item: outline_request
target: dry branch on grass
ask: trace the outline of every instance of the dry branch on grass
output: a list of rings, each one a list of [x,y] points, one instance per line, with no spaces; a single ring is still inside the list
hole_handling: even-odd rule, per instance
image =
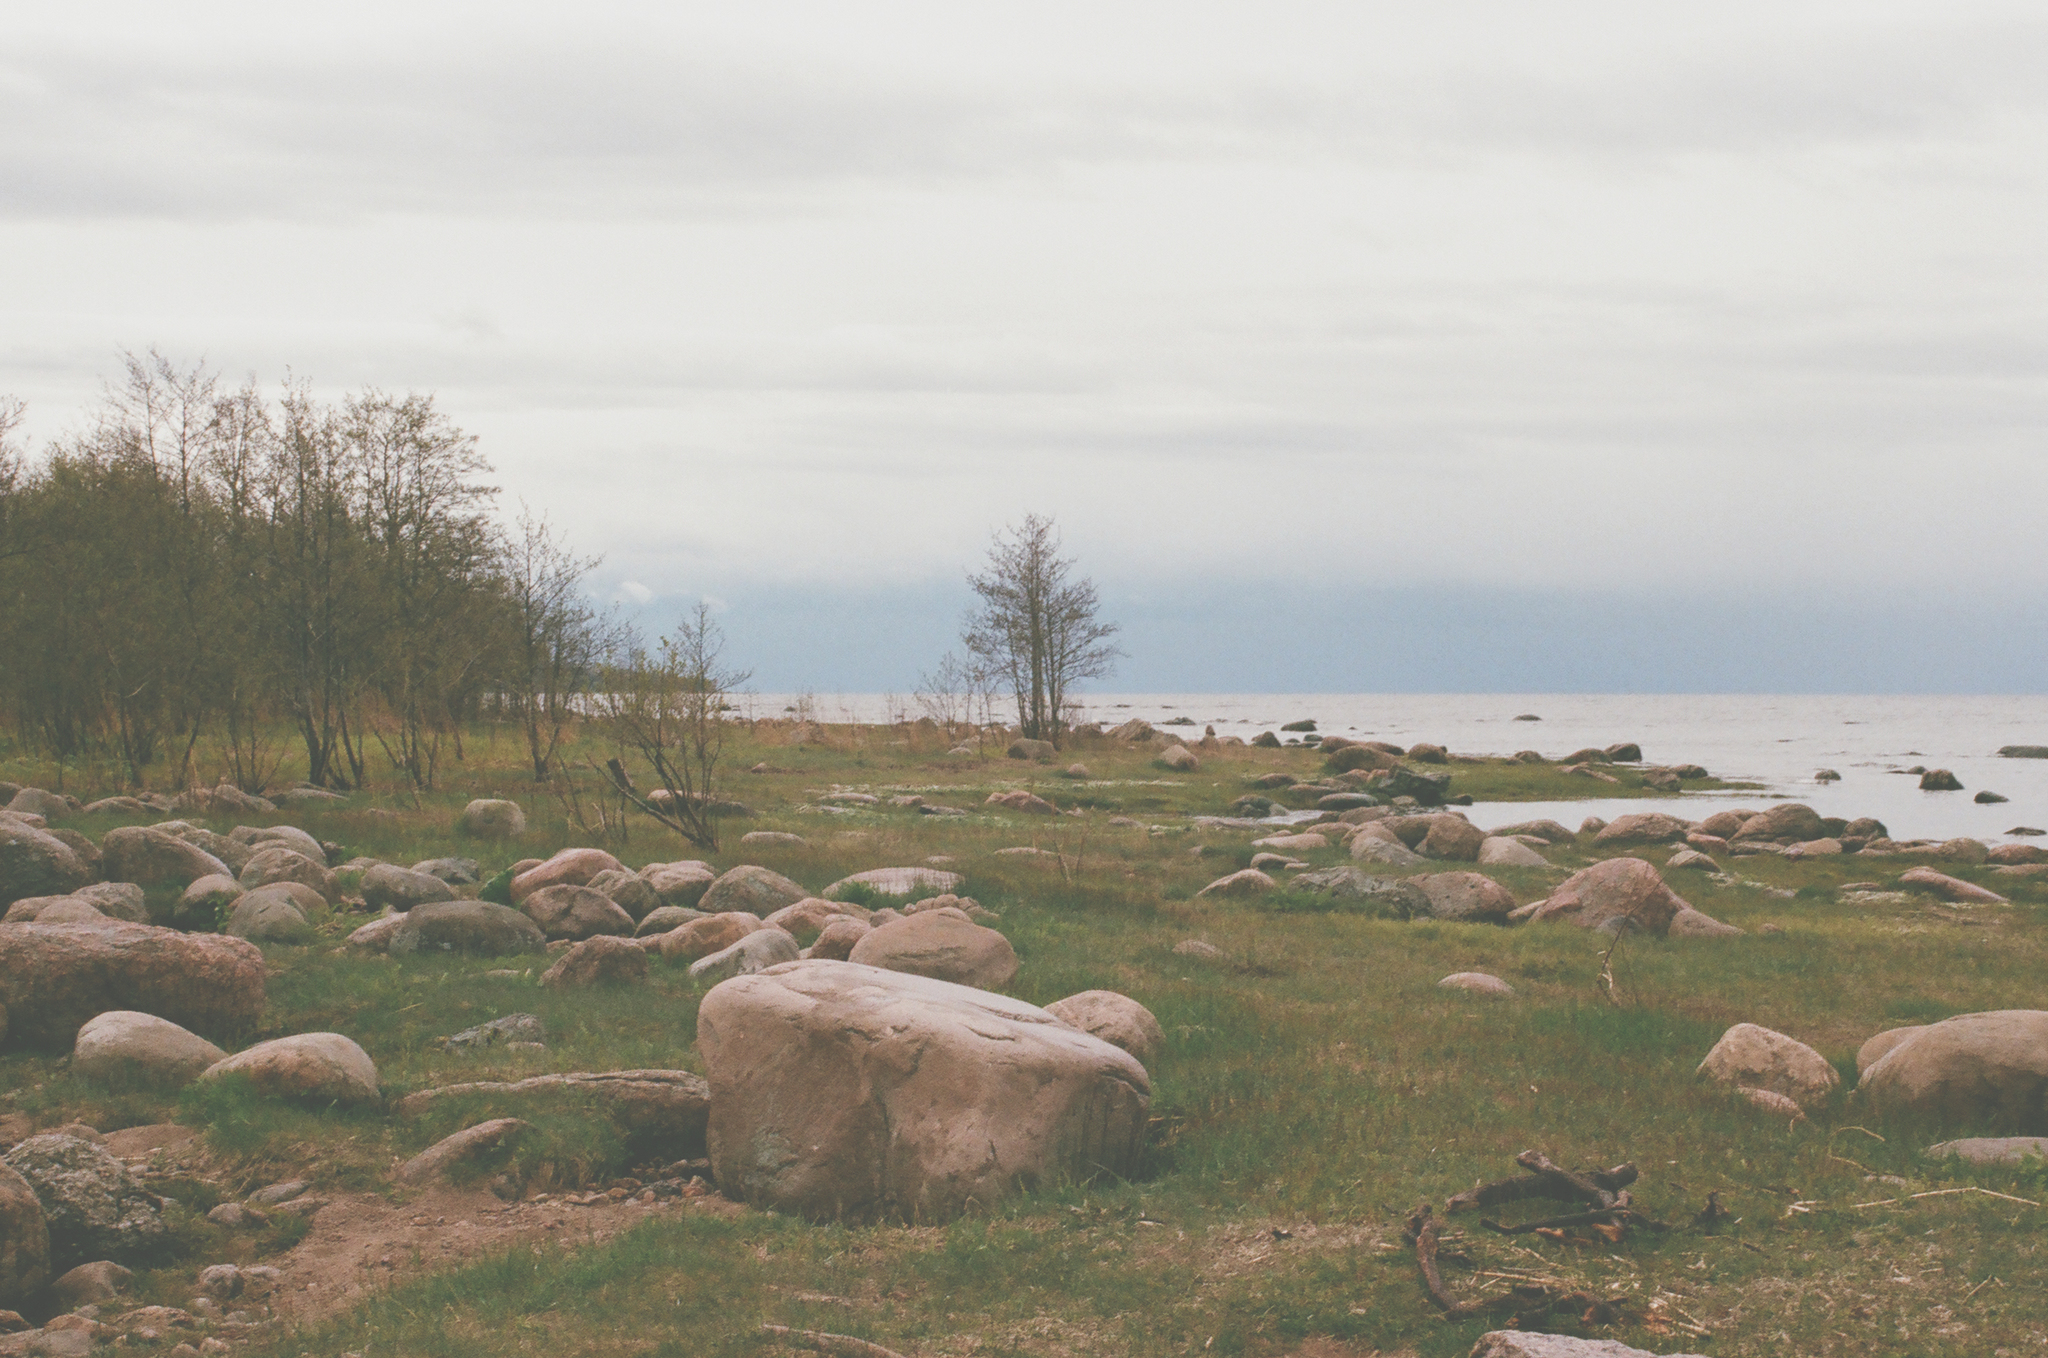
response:
[[[905,1358],[901,1354],[874,1343],[854,1337],[763,1323],[758,1333],[789,1346],[825,1354],[832,1358]]]

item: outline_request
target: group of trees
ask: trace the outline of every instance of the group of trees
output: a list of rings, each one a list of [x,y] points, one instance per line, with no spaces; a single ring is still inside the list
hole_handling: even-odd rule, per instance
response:
[[[542,521],[525,515],[509,534],[492,517],[496,492],[477,444],[422,396],[365,391],[328,404],[289,380],[273,398],[251,384],[230,388],[203,367],[180,369],[157,354],[132,356],[85,429],[29,457],[12,442],[23,408],[0,402],[0,701],[17,738],[62,760],[112,753],[137,785],[223,776],[253,790],[275,775],[291,744],[302,751],[309,782],[341,790],[361,785],[379,756],[416,785],[429,787],[448,752],[460,753],[463,723],[491,711],[523,728],[537,777],[546,775],[579,699],[616,638],[581,588],[592,562],[573,556]]]
[[[0,397],[0,715],[21,742],[64,761],[113,757],[134,785],[182,786],[219,776],[256,792],[298,751],[310,782],[340,791],[362,786],[380,761],[419,788],[432,787],[447,756],[461,757],[464,726],[486,717],[517,725],[536,781],[556,777],[569,728],[594,717],[654,783],[641,789],[617,757],[604,772],[615,793],[703,844],[713,842],[726,695],[746,677],[723,666],[716,624],[704,609],[652,646],[591,604],[584,583],[596,561],[576,556],[542,519],[523,513],[508,530],[494,515],[497,492],[478,445],[423,396],[364,391],[329,404],[290,379],[272,396],[250,383],[230,388],[202,365],[183,370],[154,353],[132,356],[85,428],[29,457],[15,441],[24,408]],[[979,604],[963,626],[964,655],[949,656],[923,686],[928,707],[987,726],[1000,696],[1012,697],[1024,735],[1059,742],[1076,683],[1106,674],[1117,654],[1092,581],[1075,577],[1051,520],[1032,515],[993,542],[985,570],[968,578]]]

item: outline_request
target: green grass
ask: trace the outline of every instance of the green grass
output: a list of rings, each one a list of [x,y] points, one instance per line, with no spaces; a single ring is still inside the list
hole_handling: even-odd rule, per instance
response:
[[[1096,987],[1136,996],[1160,1018],[1168,1045],[1153,1067],[1155,1132],[1147,1166],[1135,1181],[1051,1185],[947,1226],[814,1226],[767,1213],[678,1210],[597,1246],[526,1248],[402,1284],[343,1315],[250,1351],[262,1354],[755,1354],[762,1322],[857,1334],[911,1354],[1276,1354],[1315,1334],[1444,1358],[1467,1352],[1486,1322],[1444,1323],[1425,1302],[1399,1224],[1415,1205],[1510,1172],[1515,1153],[1536,1146],[1564,1163],[1638,1163],[1643,1210],[1683,1224],[1713,1190],[1741,1220],[1712,1237],[1684,1229],[1601,1248],[1490,1236],[1458,1217],[1459,1246],[1484,1268],[1534,1268],[1594,1289],[1665,1295],[1715,1331],[1707,1341],[1626,1324],[1600,1333],[1666,1353],[1979,1355],[2048,1330],[2038,1250],[2048,1211],[1978,1195],[1906,1196],[1966,1184],[2048,1203],[2048,1171],[1928,1163],[1923,1129],[1875,1123],[1852,1096],[1790,1127],[1694,1077],[1698,1060],[1731,1023],[1754,1021],[1801,1038],[1851,1075],[1856,1046],[1880,1028],[2038,1002],[2048,885],[1955,869],[2015,895],[2016,905],[1964,912],[1914,899],[1867,902],[1840,890],[1849,881],[1888,880],[1912,861],[1729,859],[1738,881],[1674,872],[1669,879],[1698,908],[1750,931],[1737,940],[1626,939],[1613,955],[1618,1004],[1597,983],[1606,939],[1573,929],[1400,922],[1291,892],[1235,903],[1193,894],[1248,859],[1258,832],[1188,828],[1183,813],[1220,813],[1262,771],[1320,769],[1303,750],[1215,752],[1189,777],[1161,776],[1142,752],[1081,748],[1094,778],[1075,784],[1038,765],[959,759],[878,733],[835,732],[831,746],[787,746],[767,727],[735,749],[735,794],[758,810],[709,855],[643,823],[614,851],[631,864],[687,857],[766,864],[815,890],[853,871],[949,855],[1020,954],[1015,994],[1037,1004]],[[329,1028],[364,1044],[392,1095],[458,1081],[637,1066],[693,1068],[697,993],[680,968],[658,963],[645,986],[563,994],[536,985],[541,959],[504,960],[344,956],[337,942],[361,918],[339,910],[314,946],[270,949],[269,1007],[245,1040]],[[337,1188],[392,1192],[387,1169],[480,1111],[447,1101],[418,1119],[277,1104],[231,1086],[175,1097],[94,1088],[50,1057],[9,1052],[0,1061],[8,1108],[43,1126],[76,1117],[106,1129],[179,1117],[206,1128],[218,1172],[187,1192],[176,1261],[144,1276],[145,1295],[180,1305],[199,1263],[281,1255],[296,1225],[233,1239],[202,1220],[206,1205],[291,1173]],[[379,789],[339,807],[263,817],[398,863],[463,852],[493,871],[586,838],[512,766],[516,745],[477,738],[442,790],[418,799]],[[564,1112],[510,1152],[521,1172],[600,1183],[632,1161],[611,1128]],[[992,789],[1023,785],[1084,816],[929,818],[886,806],[837,815],[801,810],[836,785],[977,807]],[[1531,766],[1451,764],[1455,787],[1503,796],[1615,795],[1615,788]],[[546,1053],[447,1053],[434,1039],[514,1011],[540,1014],[550,1034]],[[452,819],[471,795],[515,795],[533,827],[516,845],[460,843]],[[1553,853],[1554,868],[1494,872],[1519,901],[1536,900],[1588,857],[1582,844]],[[1519,991],[1505,1003],[1436,988],[1445,973],[1488,970]],[[743,849],[745,828],[795,829],[807,846]],[[1192,936],[1225,950],[1213,963],[1171,951]],[[1016,844],[1057,850],[1067,863],[995,855]],[[1345,861],[1335,848],[1306,855],[1317,867]],[[1454,1266],[1454,1287],[1483,1285]]]

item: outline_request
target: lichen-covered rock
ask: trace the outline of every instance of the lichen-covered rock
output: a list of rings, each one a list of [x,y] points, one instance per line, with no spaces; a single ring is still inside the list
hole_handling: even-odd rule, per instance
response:
[[[317,1103],[370,1104],[381,1098],[379,1077],[374,1063],[358,1044],[339,1033],[300,1034],[263,1042],[212,1065],[199,1078],[210,1082],[233,1075],[246,1076],[261,1093]]]
[[[41,1048],[69,1049],[81,1027],[96,1014],[125,1009],[152,1013],[199,1033],[225,1036],[253,1022],[264,1007],[264,965],[261,950],[243,940],[106,920],[101,923],[0,925],[0,1004],[9,1014],[15,1040]]]
[[[1743,1023],[1730,1027],[1702,1062],[1696,1072],[1728,1085],[1766,1089],[1791,1099],[1806,1110],[1822,1107],[1840,1084],[1840,1076],[1826,1059],[1808,1045],[1757,1024]]]
[[[749,933],[728,947],[699,959],[689,967],[689,976],[694,983],[708,987],[736,975],[753,974],[798,958],[797,945],[790,935],[778,928],[769,926]]]
[[[941,1222],[1029,1184],[1102,1173],[1131,1174],[1142,1147],[1150,1090],[1144,1067],[1130,1054],[1022,1002],[929,978],[847,963],[811,960],[725,981],[704,997],[697,1030],[711,1092],[710,1153],[717,1182],[730,1196],[816,1220],[891,1218]]]
[[[175,1088],[188,1084],[206,1069],[227,1057],[221,1048],[174,1023],[151,1014],[122,1010],[97,1015],[80,1029],[72,1053],[72,1072],[112,1084]]]
[[[164,1246],[168,1236],[158,1196],[147,1191],[117,1158],[103,1148],[80,1137],[51,1133],[29,1138],[0,1158],[0,1162],[28,1183],[40,1203],[49,1235],[50,1268],[64,1269],[94,1259],[131,1260],[150,1258]]]
[[[389,935],[388,950],[394,953],[448,951],[487,956],[500,956],[545,951],[547,940],[539,925],[518,910],[478,900],[462,900],[418,906],[398,918],[402,921]]]
[[[708,914],[743,912],[764,918],[778,909],[805,899],[812,893],[786,877],[758,865],[735,866],[719,877],[703,894],[696,907]]]

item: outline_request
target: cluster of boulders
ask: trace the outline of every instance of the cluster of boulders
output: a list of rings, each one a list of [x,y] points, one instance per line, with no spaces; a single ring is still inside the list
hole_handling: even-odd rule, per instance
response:
[[[1804,804],[1782,803],[1763,811],[1725,810],[1696,822],[1656,810],[1626,814],[1610,822],[1591,817],[1575,832],[1551,820],[1527,820],[1482,831],[1457,810],[1370,806],[1325,810],[1321,819],[1253,840],[1251,865],[1202,887],[1199,896],[1246,897],[1286,887],[1384,906],[1401,917],[1477,921],[1555,920],[1610,930],[1626,927],[1662,934],[1706,936],[1741,932],[1695,910],[1665,884],[1655,864],[1633,854],[1594,864],[1565,880],[1544,899],[1518,907],[1506,888],[1479,871],[1463,870],[1390,878],[1352,866],[1315,869],[1303,855],[1338,847],[1356,863],[1403,870],[1461,861],[1482,868],[1548,868],[1551,848],[1587,846],[1593,853],[1670,846],[1667,868],[1719,871],[1715,856],[1774,854],[1797,859],[1851,853],[1874,858],[1912,856],[1966,864],[1994,864],[2000,873],[2048,872],[2048,851],[2026,843],[1988,847],[1976,840],[1892,841],[1881,821],[1825,819]],[[1922,864],[1900,874],[1898,886],[1964,904],[2004,903],[2000,894]],[[1197,818],[1203,826],[1241,828],[1260,823],[1242,816]],[[1258,811],[1258,797],[1241,798],[1234,810]]]
[[[1928,1149],[1935,1159],[1952,1155],[1977,1163],[2016,1163],[2025,1157],[2048,1158],[2048,1010],[2006,1010],[1959,1015],[1936,1023],[1888,1029],[1869,1038],[1856,1053],[1857,1082],[1853,1094],[1877,1115],[1915,1122],[1929,1128],[1957,1128],[1996,1134],[1939,1143]],[[1818,1110],[1835,1097],[1843,1082],[1835,1067],[1810,1046],[1760,1025],[1745,1023],[1730,1028],[1702,1061],[1698,1073],[1721,1082],[1765,1111],[1798,1119]]]

